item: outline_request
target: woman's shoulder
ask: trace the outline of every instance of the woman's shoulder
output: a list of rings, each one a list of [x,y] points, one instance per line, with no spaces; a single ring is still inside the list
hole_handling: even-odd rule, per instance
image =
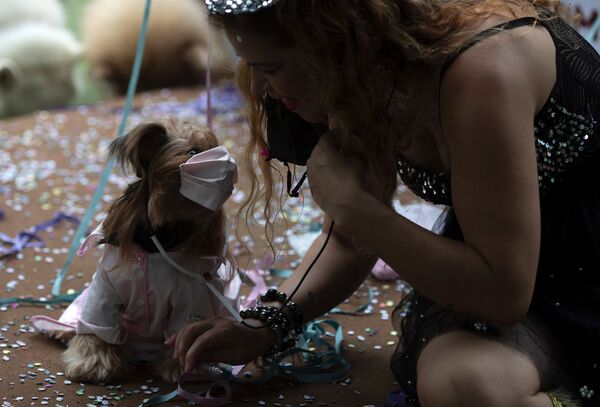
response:
[[[464,39],[468,47],[460,49],[458,54],[444,70],[441,80],[442,102],[452,100],[457,89],[469,89],[475,92],[493,92],[496,87],[515,90],[533,92],[537,111],[544,105],[556,81],[555,47],[551,36],[542,24],[536,24],[534,19],[520,19],[521,22],[529,21],[531,24],[521,24],[509,30],[499,27],[513,20],[501,16],[492,16],[482,21],[474,22],[472,27],[479,39],[473,43],[471,37]],[[481,37],[481,33],[490,33]],[[525,89],[516,88],[523,85]]]

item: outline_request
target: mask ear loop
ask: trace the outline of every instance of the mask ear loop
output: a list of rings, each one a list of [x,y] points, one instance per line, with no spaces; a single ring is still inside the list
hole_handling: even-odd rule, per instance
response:
[[[209,281],[202,277],[186,269],[170,257],[158,239],[148,215],[149,211],[149,191],[146,190],[147,195],[145,216],[146,218],[147,226],[150,232],[152,241],[159,252],[168,263],[183,274],[193,279],[202,281],[212,293],[222,304],[226,308],[233,318],[241,323],[242,319],[237,311],[233,307],[226,297],[222,295],[216,287]],[[217,268],[220,267],[223,262],[220,257],[217,257]]]

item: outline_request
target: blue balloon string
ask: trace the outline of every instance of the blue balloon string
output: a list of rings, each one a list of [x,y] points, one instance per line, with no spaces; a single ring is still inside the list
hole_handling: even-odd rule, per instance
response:
[[[52,295],[56,296],[60,295],[60,288],[63,280],[69,269],[81,242],[86,232],[96,208],[99,203],[115,163],[114,159],[110,159],[104,167],[98,186],[96,188],[90,204],[87,209],[85,214],[80,223],[73,240],[66,260],[62,269],[58,274],[53,284]],[[151,5],[151,0],[147,0],[140,33],[137,44],[136,53],[130,81],[128,86],[127,95],[122,117],[118,131],[118,137],[123,137],[128,117],[131,110],[139,76],[143,56],[148,24]]]

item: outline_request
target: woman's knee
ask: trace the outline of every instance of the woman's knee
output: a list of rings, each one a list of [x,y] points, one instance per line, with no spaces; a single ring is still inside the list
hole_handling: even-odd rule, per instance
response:
[[[435,338],[422,350],[417,367],[417,391],[420,403],[425,407],[460,406],[528,406],[528,399],[538,393],[540,384],[538,371],[527,356],[499,342],[491,340],[466,332],[451,332]]]

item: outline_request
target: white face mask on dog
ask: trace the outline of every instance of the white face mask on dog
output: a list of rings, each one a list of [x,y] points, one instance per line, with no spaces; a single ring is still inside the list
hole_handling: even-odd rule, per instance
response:
[[[180,193],[187,198],[213,211],[219,210],[232,193],[234,184],[237,182],[237,165],[225,147],[219,146],[194,155],[185,163],[180,165],[181,175],[181,184]]]

